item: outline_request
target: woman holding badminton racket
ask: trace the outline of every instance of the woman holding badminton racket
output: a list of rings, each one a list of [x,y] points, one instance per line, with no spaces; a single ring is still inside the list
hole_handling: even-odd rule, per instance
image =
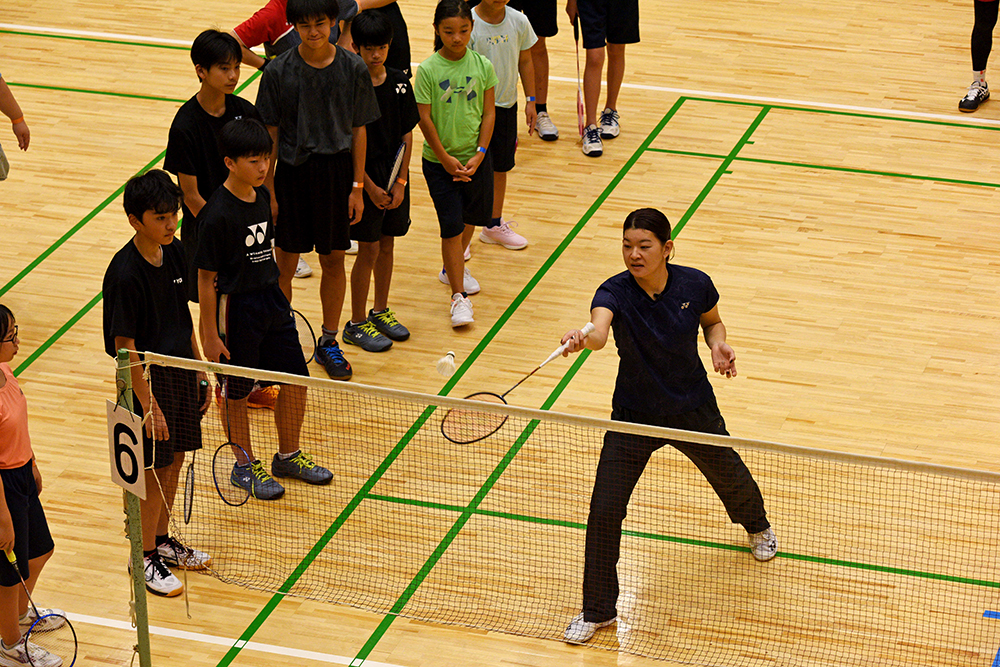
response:
[[[28,590],[32,590],[44,565],[53,553],[54,545],[39,498],[42,485],[40,473],[35,462],[28,431],[26,400],[9,365],[19,348],[18,328],[13,314],[7,307],[0,305],[0,420],[0,535],[0,550],[14,553]],[[22,586],[21,577],[7,558],[0,558],[0,665],[26,665],[31,664],[58,665],[63,661],[40,648],[22,640],[22,633],[35,622],[34,611],[28,612],[28,599]],[[45,616],[55,611],[59,615],[50,617],[54,623],[65,615],[59,610],[38,609],[38,615]],[[28,650],[33,653],[29,661]]]
[[[613,327],[620,360],[611,419],[728,436],[711,385],[696,349],[699,326],[711,351],[714,370],[727,377],[736,377],[735,352],[726,342],[726,329],[717,310],[719,295],[708,275],[696,269],[668,264],[673,247],[669,220],[660,211],[648,208],[631,212],[624,222],[622,250],[626,271],[608,279],[598,289],[592,302],[592,334],[571,330],[562,337],[567,354],[586,349],[602,350]],[[616,567],[619,556],[622,523],[633,490],[653,452],[668,444],[683,452],[700,469],[722,501],[732,521],[743,525],[749,535],[750,550],[756,560],[767,561],[776,555],[777,541],[768,521],[759,488],[738,453],[730,448],[632,436],[608,431],[605,436],[591,501],[587,532],[582,612],[573,619],[563,635],[568,643],[584,643],[600,628],[615,623],[619,589]]]

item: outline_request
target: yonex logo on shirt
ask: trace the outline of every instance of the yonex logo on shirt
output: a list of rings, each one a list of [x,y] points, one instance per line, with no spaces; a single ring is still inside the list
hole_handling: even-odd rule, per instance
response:
[[[397,95],[398,94],[405,94],[407,90],[407,84],[405,83],[397,83],[396,88]]]
[[[690,302],[685,302],[681,305],[681,309],[687,309],[690,304]]]
[[[179,284],[183,283],[183,277],[177,277],[179,278],[175,278],[173,281],[174,284]]]
[[[257,224],[248,226],[249,232],[245,242],[247,247],[251,247],[256,243],[264,243],[266,236],[267,221]]]

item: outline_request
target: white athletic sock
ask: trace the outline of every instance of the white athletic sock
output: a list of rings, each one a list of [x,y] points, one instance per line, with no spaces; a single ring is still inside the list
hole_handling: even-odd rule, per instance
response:
[[[973,75],[973,83],[977,83],[984,84],[986,83],[985,70],[979,71],[974,70]]]
[[[284,460],[288,460],[296,456],[300,453],[300,449],[290,453],[286,453],[278,452],[277,455],[279,459]]]

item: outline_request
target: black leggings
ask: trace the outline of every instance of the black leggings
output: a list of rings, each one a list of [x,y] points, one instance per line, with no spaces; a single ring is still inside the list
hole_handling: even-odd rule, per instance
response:
[[[986,69],[992,45],[992,35],[998,19],[998,8],[1000,4],[997,0],[974,0],[975,10],[975,20],[971,38],[971,49],[973,70],[978,72]]]
[[[653,452],[668,444],[685,454],[699,468],[722,501],[732,522],[742,524],[750,534],[769,528],[761,492],[748,468],[735,449],[629,435],[608,431],[605,436],[591,501],[587,527],[583,599],[584,620],[588,622],[603,622],[617,617],[616,606],[619,590],[617,571],[621,539],[621,529],[631,494]],[[714,397],[693,412],[676,415],[665,415],[651,419],[649,415],[638,415],[615,405],[612,420],[633,422],[729,436]]]

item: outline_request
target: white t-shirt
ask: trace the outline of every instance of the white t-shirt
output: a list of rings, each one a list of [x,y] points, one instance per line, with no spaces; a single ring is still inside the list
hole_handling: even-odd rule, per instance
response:
[[[519,74],[518,65],[520,53],[536,44],[537,38],[527,18],[520,12],[506,6],[504,20],[498,24],[491,24],[482,19],[478,12],[474,10],[475,18],[469,47],[487,58],[492,64],[496,72],[499,82],[495,88],[495,107],[509,108],[515,105],[518,99],[517,83]]]

